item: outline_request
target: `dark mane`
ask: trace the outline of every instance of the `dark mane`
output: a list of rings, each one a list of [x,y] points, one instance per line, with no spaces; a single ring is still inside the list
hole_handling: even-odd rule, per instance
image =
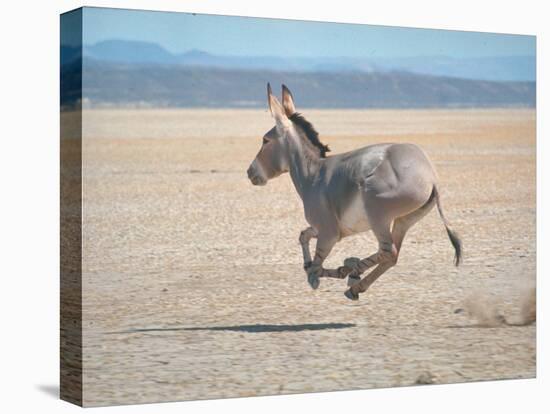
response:
[[[326,158],[326,152],[329,152],[330,150],[328,146],[323,144],[319,139],[319,135],[311,123],[304,118],[300,113],[296,112],[288,118],[297,126],[299,126],[313,146],[319,149],[321,158]]]

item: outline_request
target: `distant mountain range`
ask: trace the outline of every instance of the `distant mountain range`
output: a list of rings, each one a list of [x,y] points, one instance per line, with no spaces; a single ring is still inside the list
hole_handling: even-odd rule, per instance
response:
[[[173,54],[157,44],[137,41],[109,40],[90,45],[84,45],[83,50],[84,56],[92,59],[117,63],[178,65],[215,67],[226,69],[255,69],[296,72],[372,72],[401,71],[430,75],[482,80],[505,81],[536,81],[536,60],[534,56],[485,57],[460,59],[443,56],[427,56],[396,58],[366,58],[344,57],[287,58],[266,56],[220,56],[197,50],[191,50],[185,53]],[[69,60],[73,53],[64,54]]]
[[[269,81],[274,84],[285,83],[294,91],[302,107],[337,108],[389,108],[535,106],[535,57],[511,57],[460,59],[441,57],[427,57],[392,59],[251,57],[219,56],[196,50],[181,54],[173,54],[154,43],[113,40],[86,46],[81,50],[65,46],[61,51],[62,75],[62,103],[69,106],[79,99],[78,89],[82,81],[84,103],[93,106],[111,105],[122,106],[195,107],[265,107],[265,85]],[[78,77],[84,56],[84,78]]]

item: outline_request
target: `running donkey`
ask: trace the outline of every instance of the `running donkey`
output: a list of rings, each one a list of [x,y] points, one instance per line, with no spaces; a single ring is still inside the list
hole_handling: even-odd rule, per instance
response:
[[[344,293],[347,298],[354,300],[385,272],[397,263],[399,252],[406,232],[436,205],[455,251],[455,266],[461,261],[461,241],[444,217],[437,188],[437,176],[431,163],[424,152],[417,145],[388,143],[372,145],[346,153],[326,157],[329,148],[321,143],[314,127],[300,114],[296,112],[293,96],[286,86],[282,85],[282,105],[273,94],[268,83],[268,105],[277,125],[265,134],[261,148],[246,173],[253,185],[265,185],[267,181],[289,171],[295,187],[303,202],[306,220],[311,226],[301,232],[299,239],[303,251],[304,265],[308,281],[313,289],[318,288],[321,276],[342,279],[347,276],[349,289]],[[335,244],[345,236],[372,230],[378,241],[378,252],[361,260],[357,258],[347,258],[342,266],[336,269],[326,269],[322,265]],[[309,244],[310,238],[317,238],[315,257],[311,259]],[[373,270],[361,280],[360,275],[375,266]]]

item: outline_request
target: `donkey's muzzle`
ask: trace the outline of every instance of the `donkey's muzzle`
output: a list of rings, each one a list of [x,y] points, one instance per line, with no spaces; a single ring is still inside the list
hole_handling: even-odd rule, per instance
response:
[[[256,170],[251,165],[248,169],[247,171],[247,175],[249,179],[253,185],[265,185],[266,181],[262,178],[260,174],[258,174]]]

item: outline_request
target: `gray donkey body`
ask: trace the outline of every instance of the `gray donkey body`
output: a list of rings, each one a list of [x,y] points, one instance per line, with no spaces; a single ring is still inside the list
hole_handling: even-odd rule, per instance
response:
[[[393,143],[376,144],[345,153],[326,157],[327,147],[321,143],[313,126],[301,115],[297,113],[291,92],[283,84],[282,105],[273,94],[268,83],[268,101],[270,110],[277,125],[265,134],[260,151],[248,169],[248,177],[254,185],[265,185],[268,180],[288,171],[303,202],[305,217],[310,226],[301,232],[299,239],[303,252],[304,266],[309,284],[316,290],[322,277],[343,278],[348,277],[348,290],[344,293],[349,299],[356,300],[375,280],[396,263],[406,232],[436,205],[456,252],[455,265],[459,264],[461,257],[461,243],[459,238],[451,229],[443,214],[437,187],[437,176],[431,163],[424,152],[415,144]],[[322,265],[335,244],[344,237],[372,230],[378,242],[377,252],[363,259],[347,258],[342,266],[336,269],[326,269]],[[314,258],[311,258],[309,243],[313,237],[317,240]],[[361,280],[361,275],[370,268],[374,269]]]

